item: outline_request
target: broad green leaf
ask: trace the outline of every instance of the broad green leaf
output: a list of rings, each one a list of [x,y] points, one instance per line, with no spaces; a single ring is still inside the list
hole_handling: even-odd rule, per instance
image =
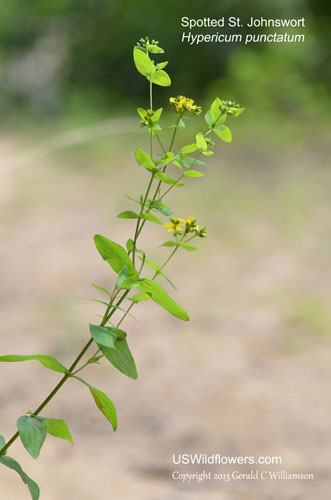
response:
[[[169,177],[168,175],[163,172],[157,172],[154,177],[169,185],[175,185],[176,187],[180,187],[184,185],[179,183],[178,182],[178,181]]]
[[[118,339],[115,346],[115,350],[110,349],[101,345],[100,346],[101,351],[105,354],[105,356],[113,365],[117,369],[124,374],[133,379],[137,379],[138,376],[134,359],[128,346],[126,339]]]
[[[134,247],[134,243],[132,238],[128,239],[126,243],[126,247],[128,252],[132,252]]]
[[[132,301],[136,303],[143,301],[147,301],[147,300],[151,299],[151,297],[150,295],[146,293],[141,292],[137,294],[136,293],[133,297],[132,295]]]
[[[164,53],[164,50],[160,47],[156,45],[152,44],[148,44],[147,47],[147,51],[153,53]]]
[[[148,80],[152,79],[152,83],[161,86],[166,87],[171,85],[171,80],[169,75],[163,70],[157,70],[153,73],[151,77],[149,75],[145,75]]]
[[[161,247],[172,247],[177,246],[177,243],[174,241],[170,241],[172,240],[168,241],[167,241],[162,244]]]
[[[163,109],[164,108],[158,108],[153,114],[152,119],[154,123],[158,122],[160,119]]]
[[[99,409],[110,423],[112,425],[114,432],[117,428],[117,417],[116,410],[114,405],[108,396],[100,390],[94,387],[89,384],[83,379],[77,376],[72,377],[78,380],[88,387],[91,393],[96,404]]]
[[[111,296],[111,293],[107,290],[106,289],[95,284],[92,284],[92,286],[100,291],[104,292],[105,293],[109,296]]]
[[[206,151],[207,149],[207,144],[203,134],[200,131],[196,136],[196,143],[200,151]]]
[[[160,219],[159,219],[153,215],[149,213],[143,213],[141,214],[141,218],[142,218],[149,221],[154,222],[154,223],[162,225],[162,223]]]
[[[184,177],[200,177],[204,176],[204,174],[198,171],[194,170],[188,170],[183,173]]]
[[[214,121],[212,115],[210,111],[208,111],[205,116],[205,120],[209,128],[213,128],[214,124]]]
[[[96,247],[101,256],[105,261],[109,263],[113,270],[118,274],[123,267],[123,266],[127,265],[128,269],[128,277],[137,276],[138,274],[133,265],[128,255],[126,250],[120,245],[109,239],[101,235],[95,235],[94,240]]]
[[[181,152],[184,154],[188,154],[196,151],[198,148],[197,144],[193,143],[195,144],[192,144],[185,146],[181,148]]]
[[[155,67],[152,61],[146,53],[141,50],[137,48],[135,48],[134,47],[133,54],[135,65],[139,73],[146,77],[151,74],[155,72]]]
[[[109,330],[109,328],[104,327],[97,325],[90,324],[89,327],[91,335],[97,344],[103,345],[108,347],[109,348],[115,349],[115,344],[117,339],[116,335]]]
[[[139,115],[144,122],[145,118],[147,111],[145,109],[141,108],[137,108],[137,111]]]
[[[42,421],[46,426],[48,434],[50,434],[56,437],[60,438],[69,442],[74,445],[73,440],[70,431],[65,421],[61,419],[56,419],[44,417],[38,417],[38,419]]]
[[[163,69],[168,65],[168,61],[164,61],[166,62],[161,62],[157,64],[156,65],[156,69],[159,70]]]
[[[198,250],[198,247],[196,247],[189,245],[186,243],[182,242],[178,242],[178,245],[184,249],[188,251],[193,251]]]
[[[15,470],[20,476],[24,483],[27,485],[31,495],[32,500],[38,500],[40,495],[40,491],[38,486],[22,469],[20,465],[17,461],[12,458],[8,456],[0,456],[0,463],[1,463],[11,469]]]
[[[20,437],[23,444],[26,449],[33,458],[38,458],[40,451],[46,437],[47,433],[47,428],[45,424],[37,418],[32,416],[24,415],[19,417],[17,421],[17,425]]]
[[[230,143],[232,140],[232,136],[231,132],[229,128],[225,126],[221,126],[223,127],[213,129],[215,133],[219,138],[225,142]]]
[[[0,362],[18,362],[31,360],[35,360],[39,361],[42,365],[51,370],[55,371],[59,373],[67,373],[68,371],[63,365],[52,356],[44,355],[5,355],[0,357]]]
[[[141,166],[142,166],[149,171],[153,173],[153,172],[157,172],[157,169],[154,164],[149,154],[146,153],[139,148],[138,147],[135,151],[135,155],[137,163]]]
[[[150,294],[153,300],[158,304],[165,309],[171,314],[178,318],[183,320],[188,321],[189,319],[188,313],[178,304],[172,299],[168,295],[159,283],[149,279],[145,279],[138,282],[137,287],[143,292]]]
[[[219,118],[221,114],[221,110],[220,107],[222,106],[222,102],[220,98],[218,96],[213,102],[210,108],[210,112],[214,122],[216,122]]]
[[[138,218],[138,214],[136,212],[127,210],[129,211],[126,211],[122,212],[117,215],[117,218],[130,219],[136,219]]]
[[[125,264],[118,275],[116,282],[116,289],[119,290],[123,287],[122,286],[123,282],[127,279],[128,275],[128,268]]]
[[[202,154],[208,157],[214,155],[214,152],[210,150],[206,150],[208,151],[202,151]]]

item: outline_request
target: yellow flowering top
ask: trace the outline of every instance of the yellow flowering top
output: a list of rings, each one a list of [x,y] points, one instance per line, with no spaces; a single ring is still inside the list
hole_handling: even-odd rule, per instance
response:
[[[176,113],[181,116],[186,112],[190,112],[194,114],[194,115],[198,115],[201,113],[202,109],[201,107],[194,104],[194,100],[190,98],[188,98],[182,95],[178,95],[180,96],[170,98],[169,101],[174,107]]]

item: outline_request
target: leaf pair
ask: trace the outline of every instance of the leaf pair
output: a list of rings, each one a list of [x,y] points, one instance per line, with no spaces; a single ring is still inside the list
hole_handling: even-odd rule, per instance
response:
[[[167,63],[160,63],[156,66],[147,54],[143,51],[136,47],[135,46],[133,53],[134,62],[138,72],[145,76],[148,80],[157,85],[166,87],[171,85],[171,80],[169,76],[163,69]]]
[[[20,437],[23,444],[26,449],[33,458],[38,458],[42,446],[48,433],[54,436],[68,441],[73,445],[73,441],[68,426],[64,420],[23,415],[17,420],[17,425]]]
[[[137,379],[138,375],[135,363],[127,342],[126,339],[127,334],[123,331],[117,328],[90,324],[90,333],[101,351],[114,367],[124,374],[133,379]]]

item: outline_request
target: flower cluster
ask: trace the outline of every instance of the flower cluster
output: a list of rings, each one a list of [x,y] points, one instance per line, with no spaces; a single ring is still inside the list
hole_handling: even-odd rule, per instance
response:
[[[169,232],[174,232],[174,236],[185,233],[183,234],[195,233],[196,236],[202,237],[206,237],[206,226],[201,227],[197,225],[196,220],[193,216],[190,216],[186,219],[171,217],[169,223],[164,223],[163,226],[167,228]]]
[[[194,115],[198,115],[200,114],[202,110],[201,106],[196,106],[198,105],[194,104],[194,100],[190,98],[188,98],[182,95],[180,95],[176,97],[171,97],[169,100],[170,104],[173,104],[176,113],[180,116],[181,116],[186,112],[190,112],[194,114]]]
[[[150,45],[155,46],[159,45],[159,41],[152,39],[154,40],[150,41],[148,36],[144,37],[146,38],[140,38],[140,40],[136,43],[135,47],[141,50],[146,53],[147,51],[148,53],[149,47]]]
[[[237,108],[237,110],[241,109],[241,106],[237,102],[229,100],[222,100],[222,103],[219,108],[221,110],[222,114],[233,115],[235,115],[235,111]]]

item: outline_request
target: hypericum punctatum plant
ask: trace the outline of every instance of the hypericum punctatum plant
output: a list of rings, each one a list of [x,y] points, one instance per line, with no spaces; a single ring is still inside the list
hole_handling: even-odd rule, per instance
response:
[[[169,296],[157,279],[162,278],[175,288],[163,270],[178,250],[194,251],[198,248],[191,245],[191,240],[206,237],[206,227],[199,225],[196,217],[178,218],[173,215],[172,211],[164,202],[165,198],[173,188],[181,188],[186,177],[203,177],[203,173],[192,168],[206,165],[200,158],[212,156],[214,143],[210,137],[212,133],[225,142],[231,142],[231,131],[224,124],[228,116],[238,116],[245,110],[236,103],[216,98],[205,115],[207,130],[196,134],[195,141],[174,152],[174,145],[179,129],[185,127],[185,121],[201,114],[202,108],[195,104],[194,100],[181,95],[168,99],[177,120],[171,127],[169,143],[165,142],[160,122],[163,108],[155,109],[153,101],[153,85],[168,87],[171,83],[170,76],[163,70],[169,62],[154,62],[150,56],[164,53],[157,41],[146,38],[138,42],[133,51],[135,67],[149,82],[149,109],[137,108],[141,121],[141,126],[147,129],[150,139],[149,153],[137,148],[135,152],[136,162],[150,174],[145,192],[134,200],[138,209],[121,212],[117,217],[123,219],[135,219],[135,226],[132,237],[127,240],[126,248],[104,236],[94,235],[94,241],[98,252],[116,274],[111,291],[96,285],[92,285],[106,295],[104,314],[100,323],[89,325],[90,337],[69,368],[50,355],[0,355],[0,361],[11,362],[37,360],[46,368],[62,374],[60,381],[36,409],[18,418],[17,431],[7,442],[0,435],[0,462],[18,473],[30,491],[33,500],[38,500],[40,494],[38,485],[24,472],[18,462],[5,454],[9,448],[19,436],[23,445],[32,457],[37,458],[48,433],[73,443],[66,421],[45,416],[44,409],[67,381],[73,379],[87,386],[97,406],[116,431],[117,417],[114,405],[107,395],[77,375],[89,365],[99,363],[104,357],[117,369],[132,379],[137,379],[137,369],[127,342],[127,334],[119,327],[133,307],[142,301],[152,300],[174,316],[185,321],[189,320],[188,313]],[[163,263],[157,264],[149,260],[138,242],[146,222],[164,226],[172,236],[160,246],[172,249]],[[147,267],[154,271],[150,278],[146,277]],[[160,219],[161,214],[169,220],[163,223]],[[174,176],[168,175],[170,169],[176,172]],[[92,346],[96,352],[87,354]]]

